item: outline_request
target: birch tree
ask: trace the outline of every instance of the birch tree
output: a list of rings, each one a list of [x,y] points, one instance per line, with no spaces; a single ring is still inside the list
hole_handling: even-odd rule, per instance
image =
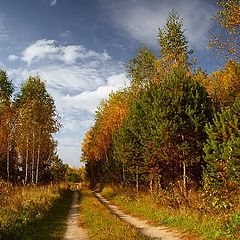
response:
[[[5,165],[5,171],[2,172],[2,176],[6,176],[6,180],[9,181],[10,177],[10,167],[11,163],[10,154],[12,148],[13,138],[13,111],[11,99],[14,89],[13,85],[11,80],[9,80],[6,72],[2,70],[0,70],[0,138],[1,136],[0,143],[0,157],[4,163],[1,164]]]
[[[21,148],[25,154],[25,181],[27,182],[29,172],[31,179],[31,183],[38,183],[39,175],[40,170],[41,172],[41,162],[42,158],[41,156],[45,154],[44,151],[54,151],[53,149],[48,149],[45,145],[49,144],[52,140],[52,134],[58,131],[60,127],[59,119],[56,114],[56,110],[53,98],[49,94],[46,89],[45,83],[37,76],[35,77],[31,77],[24,83],[23,83],[19,93],[16,98],[17,114],[17,123],[18,138],[17,145],[20,152]],[[24,142],[25,149],[22,149]],[[50,152],[47,154],[51,155]]]

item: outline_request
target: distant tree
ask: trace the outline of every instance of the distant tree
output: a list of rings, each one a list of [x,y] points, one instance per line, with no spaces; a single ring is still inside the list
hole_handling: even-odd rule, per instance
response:
[[[127,115],[129,107],[129,93],[127,89],[123,89],[115,93],[111,93],[108,100],[102,101],[96,112],[96,120],[94,125],[90,131],[88,131],[82,144],[82,148],[83,152],[82,160],[86,163],[87,174],[91,180],[91,185],[95,185],[96,181],[102,182],[112,182],[121,181],[121,175],[119,167],[117,167],[117,163],[113,161],[112,154],[112,147],[113,133],[119,129]]]
[[[70,172],[68,173],[66,178],[67,182],[74,183],[79,183],[81,179],[80,180],[80,176],[76,173],[72,172]]]
[[[65,182],[66,180],[67,173],[69,169],[69,168],[68,164],[64,164],[60,158],[56,155],[55,155],[51,163],[51,165],[49,169],[49,172],[51,176],[51,181],[56,182]]]

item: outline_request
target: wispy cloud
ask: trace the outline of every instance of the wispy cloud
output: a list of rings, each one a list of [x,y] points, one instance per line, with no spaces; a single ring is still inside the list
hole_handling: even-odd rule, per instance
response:
[[[66,31],[60,33],[59,36],[62,38],[67,38],[71,37],[72,34],[70,30],[66,30]]]
[[[90,113],[94,113],[96,111],[97,107],[102,99],[106,99],[108,97],[109,93],[118,90],[118,89],[123,87],[128,84],[128,80],[125,74],[121,73],[122,74],[115,74],[109,77],[108,76],[107,82],[103,85],[99,86],[96,90],[90,91],[83,91],[83,92],[73,96],[68,95],[64,96],[63,100],[66,106],[73,107],[76,109],[83,109],[90,112]]]
[[[41,39],[30,45],[22,52],[22,56],[21,59],[27,63],[29,67],[33,62],[37,62],[42,60],[59,61],[69,65],[76,63],[76,61],[80,59],[82,60],[91,59],[103,61],[109,60],[111,58],[110,57],[105,50],[103,53],[99,53],[91,50],[87,50],[84,46],[80,45],[69,45],[67,46],[57,45],[57,42],[54,40]]]
[[[14,61],[20,58],[18,56],[14,54],[10,54],[8,57],[9,62],[10,61]]]
[[[130,36],[140,41],[156,45],[157,39],[158,29],[163,27],[166,22],[168,14],[172,9],[176,9],[183,19],[184,27],[187,31],[185,33],[189,41],[190,45],[197,48],[201,48],[207,46],[208,37],[208,33],[211,23],[210,18],[215,10],[211,1],[193,0],[183,0],[179,1],[171,0],[160,0],[162,1],[151,0],[147,1],[141,0],[134,2],[123,0],[113,4],[110,0],[108,6],[108,11],[110,16],[113,20],[114,26],[120,28],[123,30]]]
[[[0,41],[4,41],[8,39],[9,39],[9,32],[6,27],[4,23],[4,15],[2,14],[0,14]]]
[[[57,0],[51,0],[50,2],[50,6],[55,6],[57,4]]]

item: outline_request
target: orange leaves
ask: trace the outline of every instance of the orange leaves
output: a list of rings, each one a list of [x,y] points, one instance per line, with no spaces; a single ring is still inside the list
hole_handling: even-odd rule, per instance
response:
[[[219,26],[220,30],[219,32],[213,32],[210,37],[210,41],[209,48],[214,48],[218,49],[222,53],[223,53],[225,58],[229,58],[229,56],[236,59],[240,59],[240,55],[239,51],[240,45],[240,4],[239,0],[228,0],[224,1],[222,0],[218,2],[218,4],[220,8],[215,17],[214,20],[217,24]]]
[[[110,94],[108,101],[102,101],[96,112],[96,119],[94,127],[86,133],[84,141],[82,145],[83,157],[84,160],[107,160],[108,154],[112,144],[112,136],[113,132],[120,128],[122,124],[128,113],[129,105],[129,94],[126,90],[122,90],[115,93]]]
[[[224,69],[225,70],[220,70],[220,69],[215,72],[212,73],[212,76],[208,76],[202,72],[199,71],[194,77],[197,81],[201,82],[201,84],[205,87],[208,92],[210,96],[219,108],[223,106],[232,105],[236,97],[240,96],[240,64],[237,62],[230,60],[226,65]]]

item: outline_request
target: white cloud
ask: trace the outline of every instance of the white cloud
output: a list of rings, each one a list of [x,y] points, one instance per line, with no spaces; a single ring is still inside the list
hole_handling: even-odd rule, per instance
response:
[[[81,165],[84,165],[80,163],[81,149],[81,144],[79,141],[79,146],[77,147],[68,147],[59,145],[58,150],[58,152],[60,156],[64,163],[66,163],[72,167],[81,167]],[[77,155],[78,157],[78,158],[76,157]]]
[[[187,31],[185,33],[189,41],[189,45],[199,48],[206,47],[208,39],[208,33],[211,23],[210,18],[215,10],[213,5],[211,2],[199,0],[183,0],[179,1],[171,0],[154,1],[156,0],[145,1],[141,0],[134,3],[123,1],[113,4],[109,3],[109,5],[111,16],[116,27],[123,29],[130,36],[140,41],[156,45],[157,42],[158,28],[162,28],[166,22],[168,14],[172,9],[176,9],[183,19],[184,27]]]
[[[20,58],[18,56],[14,54],[10,54],[8,57],[9,62],[10,61],[14,61]]]
[[[51,0],[50,2],[50,6],[55,6],[57,4],[57,0]]]
[[[84,46],[80,45],[69,45],[67,46],[57,45],[56,41],[54,40],[41,39],[30,45],[22,52],[22,56],[21,59],[26,62],[29,67],[35,60],[35,62],[39,62],[41,60],[59,61],[70,65],[76,63],[78,59],[79,60],[93,59],[96,61],[106,61],[110,59],[110,57],[106,51],[102,53],[101,53],[91,50],[86,49]]]
[[[46,80],[48,86],[51,88],[71,94],[78,93],[85,90],[89,90],[96,89],[98,86],[103,85],[105,80],[101,74],[100,70],[87,66],[84,67],[80,66],[58,65],[52,65],[46,66],[40,68],[32,69],[30,72],[35,75],[39,75]]]
[[[65,106],[73,107],[77,109],[83,109],[90,112],[90,113],[94,113],[96,111],[97,107],[102,99],[106,99],[110,93],[116,91],[121,88],[128,84],[128,80],[125,75],[126,74],[123,73],[119,74],[110,76],[107,80],[107,84],[105,85],[99,86],[96,90],[92,91],[85,91],[79,94],[73,96],[67,95],[63,98],[63,102],[67,105]]]
[[[27,47],[22,53],[22,60],[26,62],[27,62],[28,65],[31,65],[32,61],[35,60],[39,60],[58,52],[58,50],[54,45],[55,41],[53,40],[49,40],[44,39],[36,41],[34,44],[33,44]]]
[[[22,52],[22,60],[28,63],[28,71],[23,68],[15,69],[10,69],[8,72],[10,77],[21,81],[25,80],[30,75],[38,75],[46,81],[47,88],[49,92],[53,97],[64,128],[56,135],[59,143],[58,152],[60,156],[63,160],[71,165],[79,166],[79,161],[81,153],[81,142],[84,137],[85,132],[93,125],[94,117],[94,113],[102,98],[106,98],[111,91],[114,91],[124,86],[128,81],[123,71],[121,63],[115,63],[111,61],[105,61],[111,58],[106,51],[101,53],[87,49],[80,45],[76,45],[58,46],[54,40],[42,40],[37,41]],[[79,59],[84,61],[76,63]],[[38,64],[32,64],[33,62]]]

